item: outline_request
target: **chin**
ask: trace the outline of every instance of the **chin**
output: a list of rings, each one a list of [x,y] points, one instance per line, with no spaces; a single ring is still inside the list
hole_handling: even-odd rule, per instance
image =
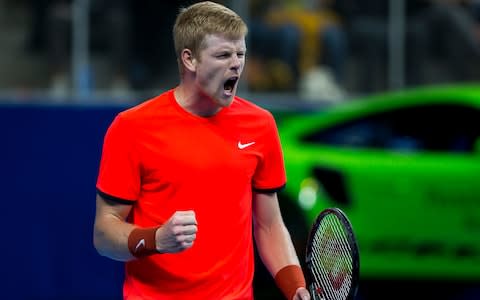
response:
[[[226,107],[230,106],[233,101],[235,94],[227,95],[226,96],[225,94],[218,98],[217,97],[217,102],[220,106],[225,107]]]
[[[231,105],[233,101],[233,97],[231,97],[227,99],[223,99],[219,101],[220,106],[225,107],[227,107]]]

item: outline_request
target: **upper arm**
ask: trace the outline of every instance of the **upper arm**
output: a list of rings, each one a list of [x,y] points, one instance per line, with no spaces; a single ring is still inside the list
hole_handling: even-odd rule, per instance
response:
[[[110,218],[114,218],[118,220],[125,221],[130,213],[132,208],[132,204],[125,204],[116,202],[105,198],[97,194],[96,199],[96,204],[95,225],[97,226],[103,220]]]
[[[256,226],[264,226],[269,227],[274,224],[283,222],[279,205],[278,200],[277,193],[253,193],[253,212],[254,222]]]

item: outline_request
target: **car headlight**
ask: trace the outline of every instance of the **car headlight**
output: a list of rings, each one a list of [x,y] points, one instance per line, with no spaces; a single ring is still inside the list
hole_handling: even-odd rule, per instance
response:
[[[307,210],[312,209],[315,205],[317,201],[318,193],[321,192],[321,188],[317,181],[313,178],[310,177],[305,179],[301,182],[300,187],[298,198],[299,205],[302,209]]]

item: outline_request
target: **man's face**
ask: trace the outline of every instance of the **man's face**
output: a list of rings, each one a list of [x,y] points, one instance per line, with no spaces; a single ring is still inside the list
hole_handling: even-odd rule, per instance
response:
[[[235,39],[230,39],[226,38],[221,35],[208,35],[205,39],[204,46],[200,52],[197,60],[196,69],[196,84],[207,96],[211,97],[216,104],[222,107],[230,105],[236,93],[239,79],[245,64],[245,57],[246,49],[245,38]]]

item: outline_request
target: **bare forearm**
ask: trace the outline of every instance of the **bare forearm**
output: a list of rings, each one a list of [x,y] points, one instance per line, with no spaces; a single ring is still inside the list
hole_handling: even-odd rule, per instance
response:
[[[94,245],[99,254],[110,258],[114,260],[123,261],[127,261],[134,258],[130,252],[128,246],[128,237],[130,233],[134,228],[133,224],[129,224],[112,216],[96,220],[94,228]]]
[[[255,238],[260,257],[266,267],[273,276],[282,268],[288,265],[299,265],[298,258],[289,233],[283,222],[277,222],[268,226],[255,226]]]

